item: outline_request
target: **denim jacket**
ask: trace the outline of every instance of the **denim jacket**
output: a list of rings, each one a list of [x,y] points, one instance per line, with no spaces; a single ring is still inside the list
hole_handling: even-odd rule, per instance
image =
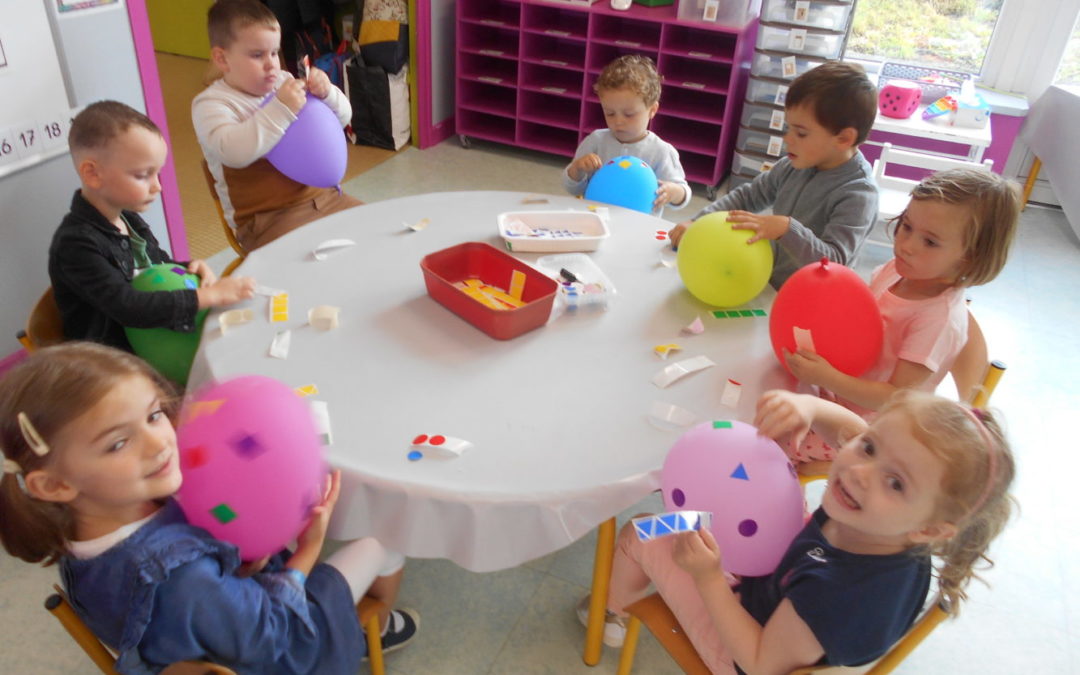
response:
[[[305,674],[356,675],[366,646],[347,582],[335,568],[322,564],[316,566],[304,585],[284,570],[284,552],[274,557],[264,571],[246,579],[235,575],[240,563],[236,548],[187,523],[177,503],[170,499],[150,521],[102,554],[89,559],[63,558],[60,572],[72,605],[98,638],[118,651],[117,671],[126,674],[154,674],[175,661],[203,659],[227,666],[240,673],[282,675]]]
[[[134,290],[131,285],[135,270],[129,237],[119,231],[76,190],[70,209],[55,233],[49,251],[49,274],[62,318],[65,338],[89,340],[132,351],[123,329],[127,326],[137,328],[162,327],[181,332],[193,332],[198,308],[197,292],[190,289],[162,292],[142,292]],[[153,264],[173,262],[159,246],[149,227],[137,213],[124,210],[123,215],[133,230],[147,242],[146,252]]]

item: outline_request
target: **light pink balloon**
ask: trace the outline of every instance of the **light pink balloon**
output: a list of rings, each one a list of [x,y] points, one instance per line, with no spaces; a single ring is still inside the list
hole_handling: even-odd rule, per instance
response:
[[[236,545],[243,560],[256,560],[279,551],[298,535],[309,519],[311,507],[319,503],[326,484],[327,468],[314,420],[307,403],[287,385],[264,376],[243,376],[204,388],[185,404],[177,431],[183,483],[176,497],[190,523],[205,529],[218,538]]]
[[[661,486],[666,510],[699,510],[713,513],[711,531],[719,545],[724,569],[734,574],[762,577],[773,572],[791,543],[804,525],[803,495],[795,470],[781,448],[772,440],[758,435],[753,426],[737,421],[715,421],[696,425],[682,435],[668,453],[662,469]]]

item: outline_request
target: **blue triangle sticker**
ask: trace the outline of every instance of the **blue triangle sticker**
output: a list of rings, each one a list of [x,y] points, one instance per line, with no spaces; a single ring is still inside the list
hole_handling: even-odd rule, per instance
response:
[[[737,467],[730,477],[732,478],[744,480],[749,480],[749,478],[743,464],[739,463]]]

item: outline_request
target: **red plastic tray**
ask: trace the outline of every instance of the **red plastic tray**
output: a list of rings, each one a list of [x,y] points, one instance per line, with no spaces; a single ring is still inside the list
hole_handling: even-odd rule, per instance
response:
[[[467,242],[426,255],[420,263],[428,293],[435,300],[491,337],[502,340],[510,339],[544,325],[548,321],[558,285],[555,281],[531,267],[489,244],[480,242]],[[494,310],[475,300],[453,285],[467,279],[479,279],[486,284],[507,289],[513,270],[521,270],[527,276],[521,300],[525,302],[522,307],[504,310]]]

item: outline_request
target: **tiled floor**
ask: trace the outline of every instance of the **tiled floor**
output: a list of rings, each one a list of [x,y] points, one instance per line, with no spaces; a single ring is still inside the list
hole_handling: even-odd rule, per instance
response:
[[[1076,382],[1080,376],[1076,334],[1080,320],[1080,245],[1059,211],[1034,207],[1025,211],[1013,255],[1002,277],[970,292],[972,307],[987,335],[992,355],[1010,366],[992,401],[1004,414],[1020,467],[1015,493],[1022,510],[992,550],[997,565],[985,575],[993,587],[971,586],[971,599],[958,620],[941,626],[899,669],[906,673],[1080,673],[1080,530],[1072,519],[1080,510],[1080,497],[1074,487],[1080,466],[1074,434],[1067,433],[1067,417],[1080,411]],[[618,653],[607,648],[600,666],[590,669],[580,661],[583,632],[572,609],[589,584],[594,538],[587,537],[568,548],[514,569],[479,576],[442,560],[410,560],[401,601],[422,611],[421,635],[412,646],[388,657],[389,670],[396,675],[425,675],[614,673]],[[366,202],[423,192],[477,188],[559,193],[561,159],[512,151],[478,143],[466,151],[454,139],[423,152],[410,149],[347,183],[346,190]],[[56,574],[4,556],[0,560],[0,626],[6,646],[2,671],[39,674],[92,673],[96,670],[40,606]],[[640,648],[635,673],[659,674],[679,672],[648,636]],[[858,267],[864,273],[888,254],[884,249],[867,249]],[[700,195],[689,210],[667,214],[674,221],[705,203]],[[630,512],[659,509],[658,501],[636,505]]]

